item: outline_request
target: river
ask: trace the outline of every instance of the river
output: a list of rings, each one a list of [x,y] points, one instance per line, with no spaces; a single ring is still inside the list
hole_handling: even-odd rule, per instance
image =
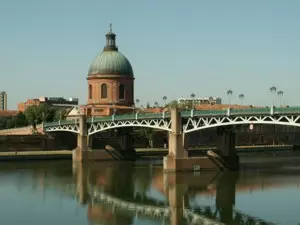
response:
[[[0,192],[1,224],[17,225],[22,224],[41,225],[60,225],[70,224],[74,225],[103,224],[128,225],[183,224],[201,224],[204,220],[214,224],[272,224],[295,225],[300,223],[299,211],[300,205],[300,157],[294,156],[292,163],[278,163],[279,159],[276,163],[271,163],[266,167],[269,156],[255,164],[243,166],[239,172],[219,172],[207,171],[171,174],[163,174],[161,161],[141,162],[98,162],[87,165],[73,164],[69,161],[48,161],[13,163],[9,162],[0,164]]]

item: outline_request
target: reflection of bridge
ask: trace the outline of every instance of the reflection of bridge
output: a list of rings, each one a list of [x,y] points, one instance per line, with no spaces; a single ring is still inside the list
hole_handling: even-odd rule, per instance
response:
[[[119,210],[125,211],[133,214],[138,217],[140,215],[162,220],[165,222],[170,219],[172,212],[169,207],[164,207],[165,203],[163,202],[157,202],[155,203],[161,206],[154,206],[136,203],[137,202],[131,202],[116,198],[104,192],[98,188],[90,188],[89,194],[92,204],[99,203],[111,206],[112,211]],[[220,219],[218,216],[218,211],[215,207],[209,206],[197,206],[196,208],[190,209],[183,209],[183,217],[188,224],[203,224],[208,225],[213,224],[215,225],[224,223],[216,221]],[[233,210],[233,221],[239,222],[236,224],[247,224],[250,220],[252,225],[272,225],[273,223],[254,217],[248,215],[238,210]],[[76,185],[68,185],[66,189],[67,193],[73,196],[78,194]]]
[[[124,200],[113,196],[97,186],[86,183],[78,182],[81,179],[85,180],[87,175],[81,172],[79,167],[77,174],[77,184],[70,184],[69,181],[58,189],[65,191],[72,196],[77,196],[81,202],[91,202],[93,206],[98,204],[102,205],[109,206],[112,211],[122,212],[127,215],[132,214],[139,218],[144,216],[165,221],[171,221],[171,224],[179,224],[181,223],[172,222],[174,216],[183,217],[188,224],[223,224],[220,221],[227,223],[229,221],[224,219],[224,211],[225,209],[226,218],[230,217],[230,221],[235,224],[247,224],[251,221],[251,224],[273,224],[273,223],[254,217],[248,215],[233,208],[231,202],[232,190],[235,195],[235,190],[231,188],[231,180],[234,182],[231,178],[227,176],[223,177],[223,181],[218,186],[219,193],[215,193],[218,199],[219,205],[217,208],[209,206],[197,206],[192,209],[188,209],[188,205],[182,203],[182,198],[185,191],[181,188],[176,186],[171,182],[168,186],[166,195],[169,196],[169,207],[166,207],[166,203],[163,201],[158,201],[145,197],[142,204],[138,198],[134,199],[128,199]],[[49,182],[57,188],[60,182]],[[209,180],[207,178],[203,177],[205,180]],[[222,183],[228,181],[227,184]]]
[[[271,223],[254,217],[234,209],[236,188],[236,183],[238,178],[237,173],[228,173],[206,172],[196,176],[192,173],[170,174],[165,174],[165,177],[161,177],[159,173],[155,176],[159,170],[136,168],[131,165],[116,163],[108,165],[104,163],[97,164],[93,167],[89,166],[88,168],[78,165],[73,168],[73,177],[71,177],[71,172],[68,168],[64,173],[62,170],[49,171],[43,170],[37,174],[43,175],[38,180],[41,184],[43,188],[55,190],[67,194],[74,199],[75,195],[81,203],[88,204],[88,209],[92,209],[96,213],[98,209],[102,212],[101,216],[96,215],[91,218],[89,213],[89,219],[93,221],[98,219],[103,220],[105,210],[110,215],[117,214],[112,218],[122,220],[123,216],[129,218],[141,219],[148,217],[169,222],[173,225],[182,223],[176,221],[175,217],[180,218],[184,217],[186,222],[197,224],[204,220],[211,221],[220,221],[226,224],[234,224],[238,225],[245,224],[273,224]],[[209,186],[214,186],[215,191],[216,206],[202,206],[188,203],[192,200],[189,196],[191,190],[205,190]],[[147,197],[147,189],[141,188],[141,185],[148,188],[154,175],[155,179],[159,176],[165,186],[165,190],[164,194],[168,198],[169,206],[166,206],[166,201],[157,200],[157,198]],[[242,174],[249,179],[238,181],[244,184],[250,183],[270,181],[278,181],[277,177],[273,178],[274,174]],[[140,181],[138,190],[132,179],[128,179],[126,174],[130,174],[129,178],[134,177],[135,181]],[[18,179],[16,179],[19,186],[24,179]],[[292,176],[285,181],[288,183],[292,181]],[[127,221],[129,225],[132,222]],[[122,175],[119,171],[123,171]],[[138,195],[134,194],[138,191]]]

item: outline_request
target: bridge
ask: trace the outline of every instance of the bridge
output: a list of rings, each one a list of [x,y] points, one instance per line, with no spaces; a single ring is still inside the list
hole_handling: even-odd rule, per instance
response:
[[[88,144],[93,135],[98,132],[125,127],[144,127],[163,130],[169,132],[169,152],[168,156],[164,157],[164,170],[169,171],[211,169],[221,170],[225,168],[234,169],[239,169],[239,160],[235,150],[235,139],[236,125],[247,124],[266,124],[296,126],[300,126],[300,107],[288,107],[284,108],[271,106],[273,107],[259,108],[235,109],[230,108],[219,110],[201,110],[181,111],[176,108],[171,108],[170,112],[142,114],[133,114],[115,115],[104,117],[94,117],[88,118],[83,115],[79,119],[71,121],[67,120],[43,124],[44,132],[66,131],[78,134],[78,146],[73,156],[73,161],[82,161],[108,159],[115,159],[113,151],[108,152],[100,151],[88,151]],[[209,152],[208,156],[204,157],[189,157],[186,145],[189,133],[199,130],[212,128],[217,127],[217,145],[218,152]],[[124,145],[124,149],[132,149],[129,139],[125,137]],[[121,135],[126,136],[126,134]]]
[[[221,126],[247,124],[264,124],[300,126],[300,107],[291,107],[285,108],[277,107],[263,108],[229,109],[215,110],[198,110],[182,111],[180,116],[184,121],[182,128],[183,128],[182,133],[188,133],[199,130],[204,129]],[[170,112],[163,112],[161,113],[151,113],[114,115],[103,117],[92,117],[87,119],[88,129],[87,135],[89,136],[106,130],[124,127],[144,127],[168,131],[171,132],[171,125],[172,121]],[[44,123],[44,132],[63,131],[71,132],[79,134],[80,131],[79,126],[79,119],[75,120],[65,120],[54,122]]]

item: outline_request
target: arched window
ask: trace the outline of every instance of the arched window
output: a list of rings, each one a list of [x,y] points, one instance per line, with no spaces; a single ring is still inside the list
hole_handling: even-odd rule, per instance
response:
[[[90,83],[89,88],[89,99],[92,99],[92,85]]]
[[[106,97],[107,99],[107,85],[105,84],[101,84],[101,98],[105,99]]]
[[[125,91],[124,84],[120,84],[119,87],[119,99],[125,99]]]

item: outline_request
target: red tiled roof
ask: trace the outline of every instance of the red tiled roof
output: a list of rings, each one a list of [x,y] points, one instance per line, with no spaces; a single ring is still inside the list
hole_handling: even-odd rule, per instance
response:
[[[16,116],[19,112],[20,111],[14,110],[0,110],[0,117],[1,117]]]

